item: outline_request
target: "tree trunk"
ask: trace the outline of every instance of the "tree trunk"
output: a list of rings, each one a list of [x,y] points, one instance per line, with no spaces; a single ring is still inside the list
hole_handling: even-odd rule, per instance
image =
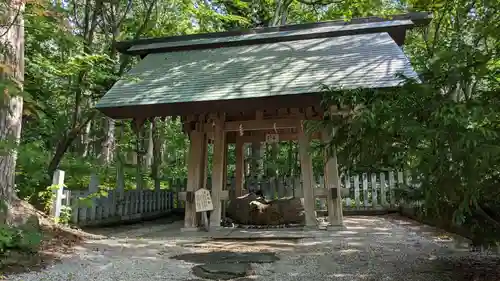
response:
[[[97,112],[94,109],[89,115],[80,125],[74,128],[64,136],[62,138],[56,146],[56,150],[49,164],[48,169],[48,174],[51,178],[56,169],[57,169],[66,152],[75,139],[80,135],[84,127],[86,127],[89,122],[94,118]]]
[[[135,130],[136,134],[136,180],[137,190],[141,190],[145,187],[144,184],[143,177],[144,169],[145,143],[144,138],[145,128],[144,124],[140,124]],[[135,123],[134,126],[138,126]]]
[[[7,0],[8,9],[5,19],[6,25],[0,25],[0,81],[5,85],[13,84],[16,88],[3,88],[0,98],[0,195],[0,199],[9,204],[14,199],[16,199],[15,188],[15,173],[17,154],[17,146],[20,140],[22,124],[23,98],[15,91],[22,91],[24,72],[24,21],[23,17],[24,5],[24,1],[11,1]]]
[[[116,162],[115,162],[117,173],[117,186],[118,190],[124,190],[125,184],[124,163],[122,151],[120,145],[117,145],[115,150],[116,156],[115,155]],[[124,125],[125,125],[122,120],[120,123],[119,123],[115,126],[117,131],[117,143],[123,137],[124,129]]]
[[[155,128],[153,123],[156,122],[153,120],[148,124],[147,129],[147,149],[145,157],[145,163],[146,167],[150,168],[152,164],[153,159],[153,155],[154,145],[153,136]]]
[[[92,124],[91,120],[86,126],[85,129],[80,136],[81,142],[81,154],[83,158],[88,157],[89,153],[90,143],[90,135]]]
[[[109,165],[113,159],[113,153],[115,141],[115,120],[105,117],[104,124],[104,139],[102,143],[101,151],[100,156],[100,163],[104,165]]]
[[[152,141],[153,158],[151,168],[152,177],[154,181],[155,190],[160,190],[160,168],[162,156],[162,140],[159,132],[162,128],[161,127],[161,123],[158,118],[152,120],[151,132],[152,130],[152,137],[153,143]]]

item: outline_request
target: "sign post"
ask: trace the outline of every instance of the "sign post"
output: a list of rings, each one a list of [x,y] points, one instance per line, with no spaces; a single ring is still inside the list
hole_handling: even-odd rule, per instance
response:
[[[214,209],[213,204],[211,197],[210,191],[208,189],[202,188],[196,191],[195,192],[195,206],[196,212],[202,212],[202,222],[207,231],[209,231],[209,222],[207,212],[211,211]]]

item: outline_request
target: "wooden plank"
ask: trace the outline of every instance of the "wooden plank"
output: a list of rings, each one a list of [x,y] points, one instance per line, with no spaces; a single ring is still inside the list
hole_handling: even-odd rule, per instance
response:
[[[274,177],[272,177],[268,179],[270,185],[269,186],[269,196],[268,198],[272,200],[276,199],[277,187],[276,182],[276,178]]]
[[[320,176],[318,180],[319,184],[319,188],[326,189],[325,177],[324,176]],[[320,209],[323,210],[327,207],[327,202],[326,197],[324,198],[319,198],[320,202]]]
[[[289,197],[294,197],[294,178],[290,177],[286,177],[285,179],[286,187],[286,196]]]
[[[244,131],[248,131],[261,130],[272,129],[295,128],[297,125],[297,119],[265,119],[263,120],[252,120],[232,122],[227,122],[224,126],[224,131],[240,131],[241,129]]]
[[[315,211],[315,203],[313,187],[314,186],[314,182],[312,166],[312,161],[311,156],[309,151],[310,145],[310,141],[308,137],[302,128],[299,132],[299,153],[300,157],[301,169],[302,182],[304,198],[305,220],[305,226],[317,226]]]
[[[355,204],[355,208],[359,209],[361,207],[360,196],[360,186],[359,175],[357,174],[355,175],[354,176],[354,180],[353,182],[354,186]]]
[[[239,137],[243,143],[262,142],[266,141],[266,132],[258,131],[252,131],[252,135],[247,135],[245,132],[245,135],[241,136],[238,135],[238,139]],[[293,141],[298,140],[298,135],[295,133],[279,133],[279,141]],[[229,136],[228,139],[228,143],[236,143],[236,137],[234,136]],[[319,139],[320,136],[319,133],[314,133],[311,135],[311,139]]]
[[[390,171],[388,176],[389,176],[388,180],[389,192],[389,203],[391,207],[394,207],[395,205],[395,193],[394,195],[395,183],[394,172],[392,171]]]
[[[397,182],[398,186],[396,187],[401,188],[403,188],[403,184],[405,183],[404,177],[404,173],[400,171],[399,171],[397,175]]]
[[[112,204],[112,202],[111,202],[113,198],[111,197],[113,196],[112,191],[109,191],[107,195],[109,196],[102,198],[101,197],[102,207],[102,219],[105,219],[109,217],[110,215],[110,207]]]
[[[386,173],[382,172],[380,174],[380,193],[381,191],[380,198],[382,206],[387,207],[388,207],[387,200],[387,190],[386,183],[385,174]]]
[[[372,194],[372,206],[374,207],[378,206],[378,201],[377,184],[377,177],[375,173],[371,173],[370,184],[371,182]]]
[[[284,183],[284,179],[281,177],[279,177],[276,179],[277,183],[277,188],[278,198],[282,198],[287,196],[286,189]]]
[[[344,187],[350,191],[351,187],[350,177],[348,173],[345,177],[344,182]],[[349,191],[349,197],[347,197],[345,201],[346,205],[346,207],[351,208],[352,206],[352,204],[351,199],[352,195]]]
[[[72,208],[71,217],[71,222],[76,225],[78,225],[79,221],[78,222],[79,216],[79,212],[80,208],[79,199],[81,192],[77,191],[74,191],[69,194],[70,198],[71,210]]]
[[[286,118],[281,119],[269,119],[255,120],[233,121],[225,122],[224,129],[225,132],[232,131],[238,132],[242,130],[244,131],[267,130],[295,128],[297,127],[297,121],[300,119],[292,118]],[[204,132],[213,132],[215,129],[212,123],[205,123],[204,126]]]
[[[369,207],[369,203],[368,198],[369,197],[368,192],[368,177],[366,173],[364,173],[362,174],[363,184],[363,191],[364,207],[367,208]]]
[[[144,196],[143,187],[137,186],[137,199],[136,197],[137,203],[137,209],[138,207],[136,214],[141,214],[144,210],[145,197]]]

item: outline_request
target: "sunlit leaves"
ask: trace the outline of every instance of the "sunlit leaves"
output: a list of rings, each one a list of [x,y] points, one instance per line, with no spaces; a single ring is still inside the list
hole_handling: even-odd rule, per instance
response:
[[[481,8],[481,4],[474,2],[474,16],[470,15],[473,2],[458,0],[437,2],[413,1],[413,7],[435,11],[435,17],[428,30],[419,29],[410,34],[405,48],[425,84],[408,84],[398,89],[342,91],[338,89],[329,89],[329,94],[325,100],[328,105],[335,104],[352,107],[358,104],[364,104],[364,110],[355,115],[350,115],[340,121],[326,123],[339,129],[334,141],[340,149],[339,158],[346,168],[373,167],[388,167],[408,170],[419,179],[420,200],[425,200],[424,209],[428,215],[441,216],[457,224],[466,224],[475,231],[475,235],[490,241],[500,229],[491,226],[493,222],[500,221],[500,214],[493,212],[500,200],[499,184],[500,156],[500,114],[498,60],[499,48],[497,43],[500,33],[492,31],[488,26],[496,26],[500,18]],[[480,222],[482,227],[471,227]]]

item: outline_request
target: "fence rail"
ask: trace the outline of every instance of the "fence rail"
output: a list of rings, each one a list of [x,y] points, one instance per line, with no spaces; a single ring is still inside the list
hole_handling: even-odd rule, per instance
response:
[[[118,187],[114,190],[105,191],[99,190],[99,181],[97,175],[92,175],[88,190],[82,191],[70,191],[64,189],[64,171],[57,170],[53,178],[53,184],[57,187],[53,190],[55,197],[52,209],[52,215],[57,218],[64,217],[73,223],[81,226],[98,225],[131,221],[159,217],[169,214],[175,209],[184,207],[184,203],[179,198],[179,192],[185,190],[186,184],[186,179],[169,180],[168,189],[140,190],[126,190]],[[407,183],[402,172],[390,172],[368,173],[345,175],[341,177],[341,187],[348,190],[348,196],[344,196],[343,201],[344,210],[380,210],[397,208],[398,204],[393,191],[404,182]],[[257,180],[247,179],[244,187],[250,191],[260,189],[268,200],[284,197],[303,197],[303,191],[300,177],[278,177]],[[323,198],[316,198],[316,210],[326,210],[326,200]],[[234,191],[235,185],[234,177],[227,180],[227,188],[231,195]],[[315,188],[325,188],[323,177],[317,177]],[[211,182],[208,178],[207,183],[209,189]]]

